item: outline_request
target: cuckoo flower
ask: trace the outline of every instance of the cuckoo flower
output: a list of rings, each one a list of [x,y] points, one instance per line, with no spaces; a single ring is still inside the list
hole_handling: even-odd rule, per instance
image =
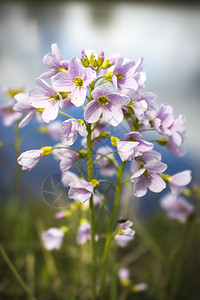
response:
[[[14,98],[16,102],[14,106],[13,107],[14,111],[16,111],[27,115],[21,120],[21,121],[19,124],[19,128],[22,128],[28,124],[35,116],[37,112],[37,109],[32,106],[31,103],[30,99],[28,95],[24,93],[20,93],[16,95],[15,94]]]
[[[108,146],[98,148],[97,152],[100,154],[97,154],[96,159],[98,160],[98,164],[99,164],[101,168],[100,169],[100,174],[104,176],[110,177],[116,174],[116,170],[112,162],[114,159],[114,153],[106,154],[113,151],[113,149]],[[103,155],[107,155],[105,156],[101,156],[101,154]]]
[[[184,197],[180,196],[179,195],[176,199],[172,194],[168,194],[161,198],[161,207],[166,210],[167,213],[169,218],[172,219],[180,221],[182,223],[184,223],[187,219],[190,214],[194,211],[194,206],[188,202],[187,201]]]
[[[52,84],[54,88],[60,91],[66,92],[70,92],[71,101],[74,105],[78,107],[84,104],[86,96],[87,88],[88,85],[94,80],[96,76],[96,72],[90,68],[87,68],[83,67],[77,57],[74,57],[70,60],[68,72],[61,72],[56,75],[52,78]]]
[[[41,237],[45,247],[47,250],[60,249],[64,236],[64,232],[61,230],[57,228],[51,228],[41,234]]]
[[[53,149],[53,151],[52,152],[56,160],[60,160],[60,168],[62,172],[66,172],[67,170],[71,168],[78,159],[78,155],[76,151],[69,149],[64,148],[62,144],[57,144],[54,146],[58,149]],[[59,148],[60,147],[62,148]]]
[[[127,220],[127,221],[121,224],[120,224],[118,232],[115,236],[115,239],[118,245],[118,246],[122,247],[126,247],[130,241],[132,241],[134,237],[135,231],[133,231],[130,227],[134,224],[131,221]]]
[[[80,245],[84,244],[89,240],[91,239],[91,227],[89,223],[87,222],[82,222],[84,223],[80,225],[78,229],[77,236],[77,243]]]
[[[1,106],[0,107],[0,115],[2,115],[2,117],[3,125],[7,127],[8,126],[12,125],[15,121],[21,118],[22,114],[19,112],[14,111],[13,108],[15,104],[15,101],[13,100]]]
[[[146,92],[138,97],[136,101],[132,100],[134,101],[133,111],[134,110],[135,115],[140,122],[146,127],[150,127],[149,121],[155,118],[156,115],[158,110],[158,105],[156,101],[155,101],[157,97],[155,94],[148,92]]]
[[[129,280],[130,278],[130,271],[126,268],[120,268],[118,272],[118,276],[120,280],[120,281]]]
[[[52,147],[44,147],[38,150],[31,150],[21,153],[17,160],[18,164],[20,164],[22,167],[23,172],[25,170],[31,171],[29,170],[31,170],[37,165],[43,156],[48,156],[52,151]]]
[[[83,120],[69,119],[62,123],[60,134],[60,139],[62,144],[66,146],[69,146],[73,144],[76,140],[78,136],[78,132],[81,136],[86,137],[88,134],[85,124]]]
[[[130,160],[134,160],[135,157],[139,155],[141,155],[145,152],[152,150],[153,146],[153,144],[149,142],[142,140],[142,135],[138,132],[131,132],[127,134],[126,133],[124,140],[117,143],[117,147],[118,153],[122,161]]]
[[[142,58],[137,64],[133,61],[130,61],[124,62],[124,59],[120,57],[116,62],[112,74],[112,81],[114,85],[117,90],[126,94],[128,92],[129,94],[129,90],[133,90],[135,91],[141,88],[143,88],[146,77],[144,73],[143,71],[142,73]]]
[[[131,178],[131,180],[134,184],[134,195],[138,197],[143,197],[146,193],[148,188],[153,192],[157,193],[162,191],[166,186],[166,185],[165,181],[161,178],[160,174],[166,170],[167,169],[167,165],[161,162],[160,159],[159,155],[157,155],[157,152],[153,151],[147,151],[149,152],[145,152],[133,163],[132,164],[132,171],[134,171],[134,173]]]
[[[59,108],[62,108],[64,99],[62,99],[62,96],[55,90],[50,87],[44,80],[40,79],[36,79],[36,83],[38,87],[30,91],[29,96],[30,96],[31,104],[34,108],[44,109],[43,113],[42,111],[42,117],[44,121],[44,122],[49,123],[54,120],[55,120],[58,114]]]
[[[41,74],[40,78],[45,79],[52,77],[52,76],[57,74],[60,71],[64,70],[68,70],[69,62],[67,61],[62,61],[62,57],[59,49],[57,45],[55,43],[51,45],[51,47],[52,53],[49,53],[44,56],[43,60],[43,64],[49,69],[51,69],[51,71],[46,72],[42,74]]]
[[[146,283],[142,282],[140,283],[139,283],[133,286],[132,288],[133,292],[142,292],[147,290],[148,289],[148,285]]]
[[[186,170],[182,172],[180,172],[172,176],[170,176],[168,182],[169,180],[170,187],[173,195],[175,196],[179,195],[179,194],[186,185],[190,183],[191,179],[191,170]]]
[[[62,172],[62,175],[61,180],[64,186],[69,187],[70,183],[76,180],[78,180],[78,176],[74,173],[69,171],[64,171],[66,172]]]
[[[108,122],[111,125],[116,126],[120,124],[122,122],[123,118],[122,106],[128,104],[130,100],[127,96],[114,92],[113,91],[111,87],[107,85],[103,85],[96,87],[91,94],[93,98],[93,100],[88,103],[85,109],[84,116],[85,120],[90,123],[94,123],[94,122],[98,121],[102,114],[102,116],[104,121]]]
[[[84,180],[80,180],[76,179],[69,183],[70,189],[68,194],[69,198],[71,198],[82,203],[88,200],[91,196],[93,194],[94,188],[92,184]]]

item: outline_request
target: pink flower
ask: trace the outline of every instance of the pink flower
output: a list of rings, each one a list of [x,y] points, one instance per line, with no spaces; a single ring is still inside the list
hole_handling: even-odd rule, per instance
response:
[[[92,184],[84,180],[74,180],[69,183],[70,189],[68,194],[69,198],[73,199],[82,203],[88,200],[91,196],[93,194],[94,188]]]
[[[84,116],[85,120],[90,123],[94,123],[99,120],[101,115],[102,115],[104,121],[108,122],[110,125],[115,126],[119,125],[122,122],[123,118],[122,106],[128,104],[130,100],[127,96],[114,92],[113,91],[111,87],[107,85],[102,85],[97,87],[93,90],[91,94],[93,98],[93,100],[88,103],[85,109]]]
[[[78,136],[78,132],[81,136],[86,137],[88,134],[86,127],[83,120],[69,119],[62,123],[62,125],[60,133],[60,139],[62,144],[66,146],[68,146],[73,145],[76,140]]]
[[[51,153],[52,149],[52,147],[44,147],[39,150],[31,150],[24,152],[19,156],[17,160],[18,164],[22,165],[22,169],[23,171],[26,170],[30,171],[31,170],[37,165],[43,156],[47,156]]]
[[[2,117],[3,125],[7,127],[8,126],[12,125],[15,121],[21,118],[22,114],[19,112],[14,111],[13,108],[15,104],[15,101],[13,100],[1,106],[0,107],[0,115],[2,115]]]
[[[139,283],[133,286],[133,288],[132,288],[134,292],[142,292],[147,290],[148,289],[148,285],[147,284],[142,282],[143,283]]]
[[[35,116],[37,112],[37,109],[32,106],[31,103],[30,99],[28,95],[24,93],[19,93],[14,96],[14,98],[16,102],[13,107],[14,111],[16,111],[27,115],[21,120],[21,121],[19,124],[19,128],[22,128],[28,124]]]
[[[181,196],[178,196],[176,199],[172,194],[168,194],[161,198],[161,207],[166,210],[168,217],[171,219],[177,220],[181,222],[182,223],[186,222],[186,221],[188,217],[194,210],[194,206],[188,202],[187,202],[185,198]]]
[[[84,68],[81,64],[77,57],[73,57],[70,61],[69,65],[69,69],[68,72],[61,72],[56,75],[52,78],[52,83],[54,88],[60,91],[69,92],[71,92],[70,97],[71,97],[71,101],[74,105],[78,107],[84,104],[86,96],[87,88],[88,85],[94,80],[96,76],[96,72],[94,71],[90,68]]]
[[[52,53],[49,53],[44,56],[43,60],[43,64],[49,69],[51,69],[51,71],[46,72],[41,75],[40,78],[45,79],[52,77],[52,76],[57,74],[62,68],[68,70],[69,62],[67,61],[62,61],[62,57],[59,49],[56,43],[55,43],[51,45],[51,47]]]
[[[89,240],[91,239],[91,228],[89,223],[84,223],[80,225],[78,229],[77,236],[77,243],[80,245],[84,244]]]
[[[42,233],[41,237],[45,247],[47,250],[60,249],[64,236],[64,232],[61,230],[57,228],[51,228],[46,231]]]
[[[132,165],[132,169],[134,173],[131,178],[131,180],[134,184],[134,195],[138,197],[143,197],[146,193],[148,188],[153,192],[157,193],[162,191],[166,186],[166,185],[165,181],[161,178],[160,174],[166,170],[168,166],[160,161],[161,158],[158,152],[158,156],[156,151],[148,151],[143,153],[144,154],[140,156],[139,161],[135,161]]]
[[[186,185],[189,184],[192,178],[191,177],[191,170],[186,170],[182,172],[180,172],[172,176],[170,176],[169,182],[172,193],[175,196],[177,196]]]
[[[130,278],[130,271],[126,268],[121,268],[120,270],[119,268],[118,275],[118,276],[120,280],[126,280]]]
[[[133,231],[130,227],[134,224],[129,220],[127,220],[127,221],[123,223],[119,226],[119,230],[117,234],[115,235],[115,239],[119,247],[125,247],[129,244],[128,243],[132,241],[134,237],[135,231]]]
[[[45,109],[42,113],[42,117],[44,121],[44,122],[49,123],[57,118],[58,113],[59,109],[63,107],[63,101],[67,99],[68,98],[63,99],[61,95],[55,90],[50,87],[44,80],[40,79],[36,79],[36,83],[38,87],[30,91],[29,95],[31,101],[31,105],[36,108]]]

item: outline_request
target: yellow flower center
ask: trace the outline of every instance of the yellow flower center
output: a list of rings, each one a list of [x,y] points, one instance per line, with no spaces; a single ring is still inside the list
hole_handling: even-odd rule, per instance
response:
[[[76,77],[74,81],[73,81],[75,84],[75,86],[80,87],[82,87],[84,83],[83,79],[79,77]]]
[[[119,81],[120,80],[123,79],[123,74],[121,73],[114,72],[113,75],[115,75]]]
[[[101,105],[106,106],[104,105],[108,105],[109,98],[108,100],[108,98],[104,96],[100,96],[98,99],[98,101]]]
[[[50,103],[52,100],[59,101],[60,99],[60,98],[58,94],[57,95],[54,93],[47,98],[50,99]]]

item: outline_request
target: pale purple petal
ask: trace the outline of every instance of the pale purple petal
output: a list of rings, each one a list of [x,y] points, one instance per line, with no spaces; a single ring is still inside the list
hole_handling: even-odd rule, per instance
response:
[[[98,103],[97,101],[93,100],[87,104],[85,108],[84,117],[85,120],[90,123],[94,123],[99,120],[100,117],[102,112],[102,108]]]

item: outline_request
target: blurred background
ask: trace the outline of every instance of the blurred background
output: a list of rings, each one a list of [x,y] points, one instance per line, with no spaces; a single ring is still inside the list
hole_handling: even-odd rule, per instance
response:
[[[140,56],[144,57],[144,69],[147,74],[146,91],[150,91],[158,95],[158,104],[173,105],[175,117],[182,113],[186,118],[185,126],[188,132],[185,144],[187,155],[183,158],[176,157],[162,149],[163,161],[168,164],[168,173],[172,174],[187,169],[193,169],[193,183],[200,183],[199,174],[200,160],[199,156],[200,146],[199,134],[200,130],[200,32],[200,7],[196,1],[185,2],[181,1],[43,1],[4,1],[0,0],[0,105],[6,103],[7,99],[1,88],[8,86],[12,88],[18,88],[25,87],[26,92],[35,87],[34,80],[43,72],[47,71],[42,64],[42,59],[45,54],[51,52],[51,43],[57,43],[64,59],[69,59],[73,56],[80,56],[83,49],[92,49],[99,54],[103,49],[106,57],[118,52],[124,57],[137,61]],[[12,203],[14,196],[14,177],[16,158],[13,150],[10,146],[14,141],[14,129],[10,127],[4,127],[0,117],[0,140],[5,144],[0,149],[0,182],[1,204]],[[21,172],[21,197],[24,203],[31,203],[36,200],[42,201],[41,196],[42,183],[52,174],[59,173],[58,163],[48,156],[32,172]],[[33,149],[38,149],[46,145],[54,145],[55,141],[46,135],[41,135],[33,131],[38,127],[36,121],[33,121],[21,130],[21,135],[28,138],[22,143],[22,151]],[[152,210],[154,199],[160,197],[150,193],[145,199],[132,199],[137,207],[146,215]],[[53,217],[55,209],[43,202],[40,207],[32,209],[33,221],[41,207],[45,211],[47,223],[50,225],[49,213]],[[4,240],[12,238],[12,230],[10,226],[3,234]],[[24,211],[23,225],[29,220],[29,215]],[[6,292],[3,299],[15,299]],[[154,221],[152,232],[161,223]],[[159,235],[169,227],[164,225],[160,229]],[[186,299],[197,300],[197,298],[186,298],[182,295],[179,299]],[[127,207],[121,216],[128,216]],[[5,225],[6,219],[2,217],[2,229]],[[13,214],[9,211],[7,215],[7,223],[9,216]],[[128,193],[129,199],[132,193],[131,189]],[[27,229],[35,226],[30,223]],[[27,231],[24,235],[24,242],[26,238]],[[177,233],[172,237],[176,240]],[[43,290],[47,292],[47,285]],[[34,233],[34,239],[38,234]]]

